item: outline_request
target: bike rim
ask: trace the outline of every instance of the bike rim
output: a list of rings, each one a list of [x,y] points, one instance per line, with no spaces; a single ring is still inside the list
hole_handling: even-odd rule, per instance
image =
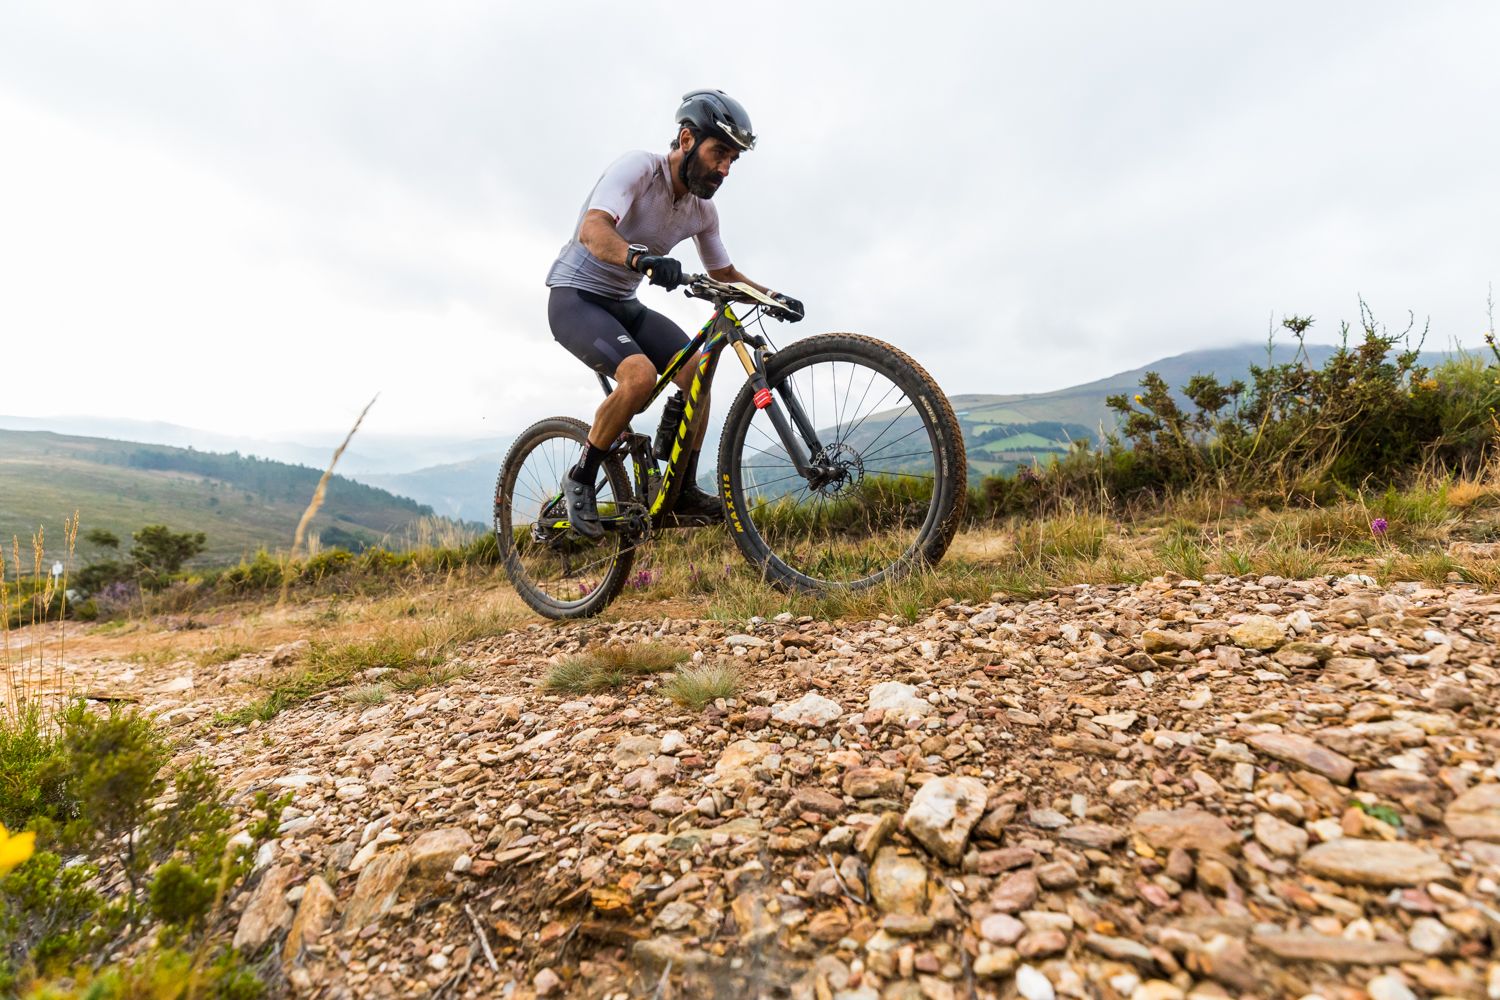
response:
[[[563,474],[577,462],[583,441],[557,434],[543,439],[516,460],[508,475],[506,500],[497,519],[497,531],[510,542],[507,558],[514,577],[559,610],[581,607],[605,583],[625,544],[619,531],[608,530],[600,540],[588,541],[561,524],[568,520],[560,485]],[[596,485],[600,514],[606,516],[618,509],[616,492],[605,467],[601,468]]]
[[[780,374],[772,386],[784,400],[789,393],[802,406],[823,447],[816,460],[839,471],[831,481],[813,485],[799,474],[785,452],[765,410],[752,410],[744,433],[737,440],[743,514],[773,556],[810,586],[865,587],[911,565],[937,514],[940,461],[936,420],[929,407],[904,388],[894,375],[864,359],[815,357]]]

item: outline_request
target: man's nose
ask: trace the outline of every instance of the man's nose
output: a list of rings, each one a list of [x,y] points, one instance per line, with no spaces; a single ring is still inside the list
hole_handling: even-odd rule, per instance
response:
[[[731,164],[725,163],[717,168],[717,172],[721,177],[727,177],[730,171]]]

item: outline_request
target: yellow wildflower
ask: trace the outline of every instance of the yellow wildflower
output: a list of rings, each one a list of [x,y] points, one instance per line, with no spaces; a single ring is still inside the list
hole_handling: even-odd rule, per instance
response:
[[[11,835],[1,823],[0,825],[0,876],[5,875],[30,858],[34,850],[35,833],[30,831]]]

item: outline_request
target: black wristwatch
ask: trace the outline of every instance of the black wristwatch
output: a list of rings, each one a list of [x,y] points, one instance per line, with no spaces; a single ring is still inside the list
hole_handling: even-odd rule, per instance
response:
[[[626,265],[632,271],[636,270],[636,266],[638,261],[641,256],[649,254],[650,250],[647,246],[640,244],[630,244],[627,246]]]

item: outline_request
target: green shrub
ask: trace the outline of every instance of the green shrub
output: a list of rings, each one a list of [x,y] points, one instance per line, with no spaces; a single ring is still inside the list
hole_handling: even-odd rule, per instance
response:
[[[92,950],[103,946],[117,933],[123,921],[123,910],[117,905],[109,905],[91,885],[99,872],[93,863],[64,865],[59,854],[39,850],[29,861],[0,881],[0,994],[8,994],[25,976],[58,974]]]
[[[299,575],[299,581],[310,583],[318,583],[328,578],[346,572],[354,562],[354,557],[349,551],[342,549],[329,549],[320,552],[306,561],[301,568]]]
[[[165,525],[147,525],[132,534],[133,542],[130,555],[135,564],[137,579],[145,589],[160,589],[180,571],[185,562],[203,551],[206,545],[206,535],[202,532],[173,532]]]
[[[274,800],[262,792],[253,802],[258,818],[248,826],[249,844],[230,847],[235,818],[216,775],[202,758],[180,768],[166,768],[171,752],[163,735],[144,714],[116,707],[101,716],[79,701],[52,717],[34,708],[30,714],[0,716],[0,760],[6,776],[30,776],[2,785],[7,821],[37,831],[39,851],[0,882],[0,993],[11,995],[32,987],[36,996],[136,997],[148,983],[178,982],[178,989],[145,995],[182,996],[183,974],[196,978],[195,996],[258,997],[260,985],[232,952],[219,952],[206,935],[213,909],[246,874],[253,849],[274,834],[289,796]],[[154,945],[142,959],[92,976],[101,948],[119,946],[122,929],[134,937],[148,933],[147,918],[158,923]],[[65,976],[77,986],[43,985],[50,976]],[[102,891],[118,882],[124,876],[123,888],[106,897]],[[171,950],[179,943],[191,947],[191,953]],[[81,855],[64,865],[62,853]]]
[[[1406,485],[1430,470],[1473,474],[1494,457],[1498,439],[1495,411],[1500,404],[1500,351],[1493,360],[1463,353],[1430,371],[1418,363],[1418,348],[1409,344],[1410,327],[1400,334],[1389,334],[1361,301],[1358,339],[1345,324],[1343,343],[1321,367],[1310,366],[1301,345],[1313,320],[1292,316],[1282,323],[1300,347],[1291,362],[1252,367],[1249,379],[1224,382],[1212,375],[1196,375],[1176,391],[1155,371],[1142,377],[1138,394],[1110,396],[1107,402],[1119,419],[1118,430],[1097,445],[1081,442],[1051,466],[1019,468],[1015,476],[986,478],[971,493],[970,520],[1044,514],[1087,499],[1090,505],[1127,505],[1207,486],[1248,497],[1328,505],[1370,486]]]
[[[267,592],[279,588],[283,580],[283,564],[261,548],[250,562],[242,561],[222,574],[218,581],[219,585],[233,592],[242,594]]]
[[[59,731],[50,712],[38,700],[27,700],[13,712],[0,712],[0,824],[11,830],[25,829],[36,817],[53,822],[65,822],[75,805],[62,774],[64,755]]]

